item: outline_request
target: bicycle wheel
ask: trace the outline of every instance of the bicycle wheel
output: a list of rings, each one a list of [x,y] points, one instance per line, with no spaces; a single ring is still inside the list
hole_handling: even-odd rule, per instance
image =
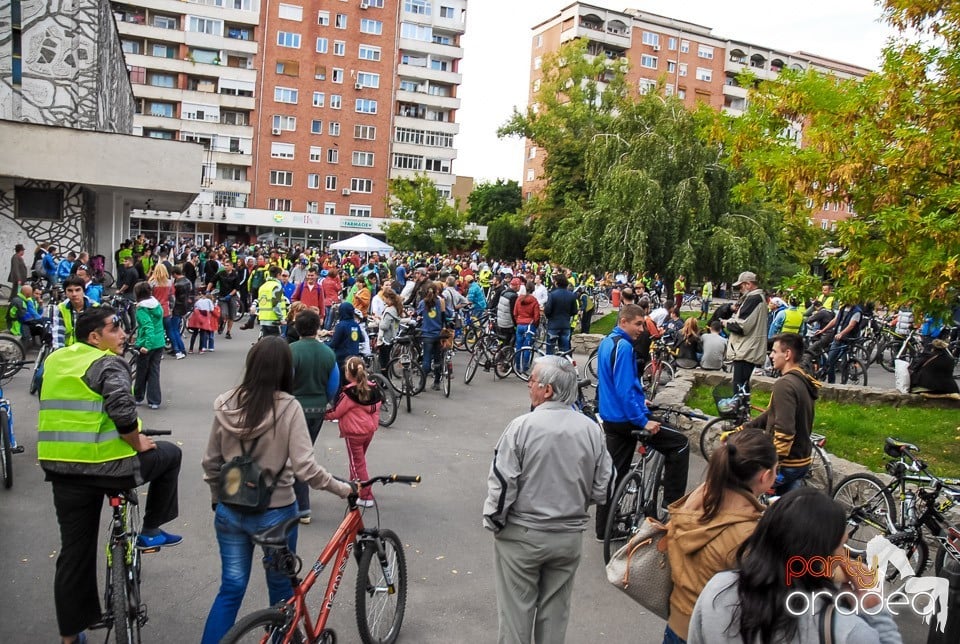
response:
[[[720,418],[715,418],[707,423],[702,430],[699,441],[700,451],[704,458],[709,461],[712,454],[720,443],[720,434],[725,432],[732,431],[736,426],[735,422],[728,419]]]
[[[841,376],[841,384],[847,384],[861,386],[867,386],[867,368],[864,362],[857,358],[853,357],[848,357],[842,369]]]
[[[531,375],[535,365],[535,361],[540,357],[545,355],[542,350],[531,347],[522,347],[516,354],[514,361],[514,371],[519,378],[525,382],[529,381]]]
[[[364,644],[391,644],[396,641],[403,621],[407,591],[407,578],[405,558],[402,544],[398,536],[390,530],[381,530],[379,534],[379,544],[368,542],[365,546],[359,562],[355,601],[357,623],[360,636]]]
[[[618,486],[610,502],[604,534],[603,553],[604,561],[608,562],[616,548],[616,543],[629,538],[637,529],[644,517],[643,506],[644,502],[643,493],[643,481],[639,471],[631,470]]]
[[[396,395],[391,384],[381,375],[376,373],[371,375],[371,379],[377,384],[381,391],[383,400],[382,399],[379,415],[379,425],[383,427],[389,427],[395,421],[397,413],[397,402]]]
[[[115,283],[115,279],[112,273],[108,271],[104,270],[101,277],[101,284],[104,289],[108,289],[112,287]]]
[[[426,380],[420,361],[412,361],[409,367],[413,386],[410,393],[415,396],[423,392],[426,384]]]
[[[448,350],[444,352],[443,361],[443,372],[441,378],[443,393],[445,397],[449,398],[451,392],[453,369],[453,350]]]
[[[825,452],[820,446],[812,445],[812,462],[809,470],[804,480],[804,484],[818,488],[827,494],[832,492],[833,476],[832,468]]]
[[[423,389],[423,383],[421,383],[422,366],[411,358],[406,355],[400,355],[390,360],[387,366],[386,372],[386,376],[394,391],[399,395],[404,394],[404,362],[410,361],[406,370],[412,373],[412,385],[410,389],[412,395],[418,395]]]
[[[505,345],[498,350],[494,356],[494,371],[495,375],[499,380],[507,377],[512,373],[515,354],[515,350],[513,346]]]
[[[110,583],[109,593],[107,598],[108,610],[113,620],[114,641],[118,644],[132,644],[139,641],[139,628],[136,602],[130,595],[128,581],[128,571],[125,561],[125,548],[123,543],[111,544]]]
[[[44,344],[41,348],[35,360],[33,372],[29,388],[29,392],[31,395],[35,394],[39,391],[42,384],[42,367],[46,358],[49,354],[51,350],[50,345]]]
[[[647,364],[644,368],[641,380],[647,400],[653,400],[659,389],[668,384],[675,378],[674,368],[669,363],[663,362],[659,363],[659,368],[655,375],[653,362]]]
[[[5,333],[0,333],[0,381],[7,381],[20,371],[25,355],[24,347],[16,336]]]
[[[646,462],[644,470],[646,474],[644,483],[645,515],[662,522],[667,518],[664,506],[664,498],[665,492],[663,481],[664,456],[660,452],[648,448],[645,458]]]
[[[585,365],[583,377],[590,380],[593,386],[597,386],[598,380],[598,347],[591,352]]]
[[[849,534],[847,545],[854,554],[860,557],[864,556],[867,542],[875,536],[888,534],[889,523],[896,523],[897,513],[893,497],[879,479],[870,474],[863,473],[848,476],[841,481],[832,493],[832,497],[844,507],[848,515],[848,524],[853,527]]]
[[[231,644],[247,642],[271,643],[284,641],[285,637],[293,629],[291,641],[297,644],[301,644],[307,641],[301,629],[295,625],[290,623],[290,617],[284,612],[275,608],[269,608],[252,612],[241,619],[228,631],[220,641],[220,644]]]
[[[12,454],[12,447],[10,439],[9,417],[6,409],[0,410],[0,473],[2,473],[3,485],[5,489],[11,488],[13,483]]]
[[[481,357],[480,352],[474,351],[468,360],[464,375],[464,383],[469,384],[472,380],[479,366],[480,358]]]

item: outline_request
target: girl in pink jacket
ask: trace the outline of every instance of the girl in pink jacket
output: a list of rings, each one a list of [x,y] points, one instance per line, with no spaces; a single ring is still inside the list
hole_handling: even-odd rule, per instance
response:
[[[334,406],[326,415],[326,419],[339,421],[340,435],[346,442],[351,480],[365,480],[369,478],[365,456],[367,449],[378,426],[382,394],[376,384],[368,380],[363,360],[354,355],[345,362],[344,369],[347,383],[338,396]],[[370,488],[364,488],[360,493],[359,505],[370,507],[374,506],[373,495]]]

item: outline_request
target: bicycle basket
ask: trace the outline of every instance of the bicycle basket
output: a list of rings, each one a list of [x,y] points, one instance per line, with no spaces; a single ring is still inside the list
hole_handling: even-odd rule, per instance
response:
[[[734,389],[731,383],[723,383],[713,387],[712,394],[717,408],[718,414],[721,418],[734,419],[737,415],[738,400],[735,395]]]

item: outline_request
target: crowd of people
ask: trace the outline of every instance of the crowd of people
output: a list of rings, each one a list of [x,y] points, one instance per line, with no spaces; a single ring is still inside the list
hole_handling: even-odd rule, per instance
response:
[[[65,300],[49,307],[55,346],[44,372],[37,453],[53,491],[62,544],[54,583],[58,623],[63,643],[86,642],[85,630],[101,618],[96,589],[96,531],[104,489],[151,483],[139,546],[152,548],[175,547],[183,538],[161,529],[178,515],[179,447],[139,434],[138,405],[161,406],[160,371],[164,351],[179,359],[213,351],[217,337],[233,341],[236,321],[248,316],[240,328],[260,327],[260,337],[248,352],[242,383],[218,396],[202,469],[210,490],[221,563],[221,584],[206,621],[202,642],[217,643],[236,619],[251,570],[255,534],[295,516],[310,523],[310,487],[345,497],[354,490],[316,463],[313,446],[325,420],[335,420],[346,445],[350,481],[367,478],[366,455],[377,427],[382,397],[361,356],[371,352],[370,331],[377,335],[382,366],[404,322],[418,322],[423,338],[423,377],[439,382],[439,338],[459,309],[477,317],[487,311],[502,341],[524,344],[534,328],[545,325],[548,355],[569,351],[573,331],[590,332],[596,289],[618,288],[617,324],[599,344],[597,398],[602,426],[575,410],[578,376],[572,363],[555,354],[538,359],[528,383],[531,411],[510,422],[496,444],[483,511],[484,526],[493,531],[500,642],[563,642],[574,580],[593,503],[597,538],[603,541],[610,495],[628,471],[637,445],[634,430],[648,432],[647,445],[665,455],[662,504],[669,517],[669,554],[674,584],[663,642],[814,642],[816,616],[798,618],[783,611],[783,565],[789,555],[827,557],[843,548],[843,510],[820,492],[798,488],[810,465],[813,412],[819,385],[803,368],[809,345],[818,343],[833,358],[835,345],[856,336],[864,311],[859,304],[838,305],[827,284],[820,299],[803,312],[797,301],[762,291],[757,275],[745,270],[732,284],[740,299],[713,307],[713,283],[704,279],[700,317],[680,318],[686,279],[679,275],[669,300],[659,276],[582,275],[551,263],[486,261],[476,253],[457,255],[327,253],[317,249],[247,246],[155,247],[140,237],[123,243],[117,253],[116,295],[130,302],[132,345],[118,310],[105,302],[86,253],[59,258],[53,245],[36,256],[33,271],[64,290]],[[680,359],[710,370],[731,363],[734,384],[748,391],[754,369],[768,359],[779,373],[769,410],[731,434],[710,460],[705,482],[687,494],[690,447],[686,435],[658,422],[648,407],[640,376],[655,337],[674,337]],[[268,505],[253,512],[236,505],[219,473],[237,457],[251,457],[272,481]],[[891,616],[882,610],[876,616],[836,615],[837,642],[900,641]],[[17,321],[29,327],[33,312],[43,319],[18,245],[11,267]],[[838,592],[856,577],[847,569],[841,586],[811,575],[798,581],[806,589]],[[292,595],[288,578],[267,571],[271,605]],[[783,498],[768,510],[757,499],[772,488]],[[129,350],[138,355],[135,381],[123,356]],[[357,504],[373,506],[372,492],[364,489]],[[189,348],[183,340],[181,325],[190,330]]]

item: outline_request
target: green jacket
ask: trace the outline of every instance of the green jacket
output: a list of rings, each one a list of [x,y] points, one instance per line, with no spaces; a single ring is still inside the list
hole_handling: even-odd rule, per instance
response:
[[[165,346],[165,332],[163,322],[163,312],[162,307],[156,298],[151,297],[137,303],[136,312],[137,327],[136,347],[150,350],[161,349]]]
[[[293,357],[294,379],[293,395],[300,403],[307,419],[321,418],[330,399],[331,389],[335,393],[339,384],[338,369],[334,352],[327,344],[312,338],[305,338],[292,343],[290,347]]]

